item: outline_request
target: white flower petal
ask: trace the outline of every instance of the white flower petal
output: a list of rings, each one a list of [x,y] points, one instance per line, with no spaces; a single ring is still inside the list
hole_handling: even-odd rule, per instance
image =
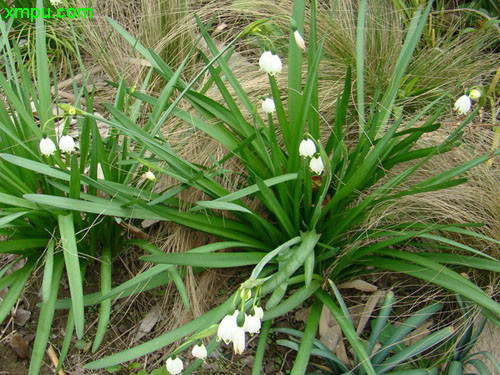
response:
[[[235,353],[238,354],[242,354],[245,349],[245,331],[244,327],[237,327],[233,335],[233,348]]]
[[[166,363],[166,367],[169,373],[173,375],[175,375],[181,373],[183,369],[183,364],[182,360],[178,357],[174,358],[173,360],[171,357],[167,359]]]
[[[273,113],[275,110],[275,104],[273,99],[269,97],[262,101],[262,109],[267,113]]]
[[[310,138],[309,138],[302,140],[302,141],[299,146],[299,152],[300,156],[304,157],[313,157],[316,152],[316,145],[314,141]]]
[[[193,357],[200,359],[206,359],[208,353],[206,348],[205,345],[202,344],[200,345],[197,344],[193,346],[192,350],[191,354],[192,352]]]
[[[230,315],[226,315],[219,324],[217,332],[217,339],[222,340],[227,344],[233,341],[233,337],[234,331],[238,328],[236,319],[237,319],[237,309],[234,314]]]
[[[48,156],[52,155],[54,154],[56,150],[56,146],[53,141],[50,138],[46,137],[40,141],[39,145],[40,151],[43,155]]]
[[[264,316],[264,312],[262,307],[258,306],[254,306],[254,315],[260,319],[261,321],[263,317]]]
[[[156,179],[156,175],[155,177],[154,173],[149,170],[143,174],[143,177],[148,180],[151,181],[155,181]]]
[[[459,113],[457,114],[467,114],[471,108],[472,103],[468,95],[463,95],[459,98],[458,98],[454,105],[453,109]]]
[[[245,325],[245,331],[251,334],[254,334],[259,332],[261,327],[261,319],[255,315],[248,315],[246,316]]]
[[[282,68],[282,65],[281,60],[278,55],[274,55],[273,53],[269,51],[265,51],[261,56],[259,60],[259,63],[260,69],[267,73],[271,75],[274,75],[281,72]]]
[[[70,136],[69,135],[65,135],[60,138],[59,143],[59,148],[62,152],[66,153],[70,153],[75,150],[75,143],[74,139]]]
[[[312,172],[313,172],[319,175],[324,171],[324,165],[321,156],[317,156],[312,158],[309,165]]]

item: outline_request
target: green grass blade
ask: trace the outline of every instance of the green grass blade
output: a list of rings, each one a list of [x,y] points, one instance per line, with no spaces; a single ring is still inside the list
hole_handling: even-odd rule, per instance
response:
[[[111,249],[109,246],[105,246],[102,251],[101,262],[101,273],[100,290],[102,295],[105,295],[111,291],[112,283],[112,268]],[[111,307],[111,299],[106,299],[101,302],[99,313],[99,318],[98,325],[94,341],[92,347],[92,352],[95,353],[98,349],[105,335],[110,317]]]
[[[292,369],[290,375],[302,375],[306,372],[314,342],[315,337],[318,329],[319,323],[321,317],[323,304],[317,297],[314,301],[310,311],[301,343]]]
[[[192,253],[187,252],[183,253],[173,253],[157,255],[147,255],[140,258],[143,261],[166,264],[172,264],[197,267],[216,268],[227,268],[244,266],[257,264],[265,255],[265,253],[259,252],[229,253]]]
[[[64,252],[64,257],[71,295],[73,312],[75,320],[75,328],[77,336],[80,340],[83,336],[84,332],[84,314],[83,291],[80,265],[73,222],[73,216],[71,213],[68,215],[59,215],[58,218],[59,227],[62,245]]]
[[[447,327],[421,339],[414,344],[409,346],[385,360],[381,365],[375,367],[378,374],[382,374],[390,370],[399,364],[407,361],[424,351],[434,347],[441,342],[449,338],[454,332],[453,327]]]
[[[365,126],[365,113],[364,94],[365,96],[364,87],[364,68],[365,52],[364,54],[365,46],[365,20],[366,16],[367,0],[361,0],[359,5],[358,12],[356,39],[356,73],[357,95],[357,103],[358,119],[360,130],[360,137],[363,137],[366,131]]]
[[[54,314],[54,307],[58,292],[64,264],[62,256],[57,255],[54,261],[54,267],[53,278],[51,281],[51,290],[49,299],[45,302],[43,302],[40,311],[33,348],[28,375],[39,375],[40,368],[44,357]]]
[[[267,344],[267,340],[272,321],[270,320],[263,322],[260,333],[254,360],[251,375],[260,375],[261,373],[264,356]]]
[[[60,368],[62,368],[64,362],[66,358],[70,348],[73,339],[74,325],[74,317],[72,312],[70,308],[68,315],[64,338],[59,357],[59,362],[55,371],[53,372],[58,373]]]
[[[175,267],[172,267],[168,269],[169,276],[170,274],[170,279],[174,282],[185,307],[188,311],[190,307],[189,300],[189,299],[185,285],[179,273]]]
[[[42,285],[42,301],[47,302],[50,297],[51,290],[52,286],[53,275],[54,259],[54,242],[52,238],[47,245],[47,250],[45,258],[45,264]]]

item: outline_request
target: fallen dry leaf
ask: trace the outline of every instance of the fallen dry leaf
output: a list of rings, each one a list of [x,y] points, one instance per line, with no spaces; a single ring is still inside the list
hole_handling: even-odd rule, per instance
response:
[[[27,341],[24,337],[17,333],[11,337],[9,341],[9,345],[16,353],[20,359],[26,359],[30,357],[30,353],[29,346]]]
[[[378,288],[374,285],[360,279],[355,279],[357,280],[350,281],[339,285],[338,288],[341,289],[355,289],[364,292],[372,293],[378,290]]]
[[[139,340],[151,331],[158,321],[160,317],[160,304],[157,304],[152,308],[141,322],[136,335],[132,342],[135,342]]]
[[[369,297],[365,305],[364,303],[364,308],[361,314],[359,322],[357,328],[357,334],[360,335],[363,331],[371,316],[378,302],[386,293],[382,291],[377,291]]]

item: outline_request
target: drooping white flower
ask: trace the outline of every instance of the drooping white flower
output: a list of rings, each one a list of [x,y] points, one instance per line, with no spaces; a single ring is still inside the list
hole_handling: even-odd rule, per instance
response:
[[[281,60],[278,55],[276,55],[269,51],[265,51],[261,56],[259,60],[259,63],[260,69],[267,73],[271,75],[274,75],[281,72],[282,68],[282,65]]]
[[[149,170],[143,174],[143,177],[148,180],[151,181],[155,181],[156,179],[156,175],[155,177],[154,173]]]
[[[261,327],[261,319],[254,313],[254,315],[247,315],[245,321],[245,325],[244,327],[246,332],[251,333],[249,334],[254,334],[259,332]]]
[[[304,139],[303,139],[299,146],[299,152],[300,156],[304,157],[312,157],[316,152],[316,145],[314,141],[310,138],[309,137]]]
[[[311,159],[309,166],[312,172],[313,172],[319,175],[324,171],[324,165],[322,159],[320,155],[317,155]]]
[[[457,114],[467,114],[471,108],[472,102],[471,104],[471,100],[468,95],[463,95],[459,98],[458,98],[454,105],[453,109],[459,113]]]
[[[39,144],[40,151],[43,155],[48,156],[49,156],[54,154],[56,150],[56,146],[53,141],[49,138],[47,137],[43,137],[45,138],[42,138]]]
[[[71,136],[67,135],[65,135],[60,138],[59,143],[59,148],[62,152],[69,153],[70,153],[75,150],[75,144],[74,140]]]
[[[218,328],[217,333],[217,340],[223,340],[227,345],[233,340],[233,336],[235,331],[238,327],[237,322],[237,318],[239,311],[237,310],[231,315],[226,315],[221,321]]]
[[[474,101],[478,101],[482,94],[482,92],[478,89],[470,89],[468,97]]]
[[[304,40],[302,36],[298,30],[295,30],[294,35],[295,41],[297,45],[302,51],[306,51],[305,41]]]
[[[50,0],[50,4],[55,7],[56,6],[60,5],[61,4],[61,0]]]
[[[237,354],[242,354],[245,349],[245,323],[242,328],[237,325],[235,330],[233,333],[233,339],[232,337],[233,345],[233,349],[236,355]]]
[[[262,109],[267,113],[273,113],[275,110],[275,104],[273,99],[269,97],[266,98],[266,99],[262,101]]]
[[[264,316],[264,312],[262,307],[260,306],[254,306],[254,315],[260,319],[261,321],[263,317]]]
[[[166,367],[169,373],[173,375],[175,375],[181,373],[183,369],[183,364],[182,360],[178,357],[174,356],[167,359],[166,363]]]
[[[204,360],[207,356],[207,350],[204,344],[200,342],[200,343],[197,344],[193,346],[191,353],[192,353],[193,357]]]

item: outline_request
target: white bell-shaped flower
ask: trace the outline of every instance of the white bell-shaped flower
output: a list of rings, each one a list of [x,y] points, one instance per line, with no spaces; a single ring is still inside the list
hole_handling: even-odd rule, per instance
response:
[[[75,142],[73,138],[71,136],[67,135],[63,135],[60,139],[58,144],[61,151],[62,152],[66,153],[70,153],[75,150]]]
[[[39,144],[40,151],[43,155],[48,156],[52,155],[54,154],[56,150],[56,146],[54,142],[49,138],[47,137],[43,137],[45,138],[42,138]]]
[[[264,312],[262,307],[260,306],[254,306],[253,311],[254,311],[254,315],[260,319],[261,321],[264,315]]]
[[[295,30],[294,34],[294,38],[297,45],[302,51],[306,51],[305,41],[304,40],[302,36],[298,30]]]
[[[261,56],[259,60],[259,63],[260,69],[267,73],[271,75],[274,75],[281,72],[282,68],[282,65],[281,60],[278,55],[276,55],[269,51],[265,51]]]
[[[271,98],[269,97],[262,101],[262,109],[267,113],[272,113],[276,110],[274,100]]]
[[[200,343],[197,344],[193,346],[191,353],[192,353],[193,357],[204,360],[205,359],[207,358],[207,350],[204,344],[200,342]]]
[[[253,335],[254,334],[259,332],[261,327],[261,319],[254,313],[254,315],[247,315],[245,321],[245,331]]]
[[[299,155],[305,158],[308,157],[313,157],[316,152],[316,145],[314,141],[310,138],[309,137],[307,138],[302,140],[302,141],[299,146]]]
[[[151,181],[155,181],[156,179],[156,175],[155,177],[154,173],[149,170],[143,174],[143,177],[148,180]]]
[[[482,92],[478,89],[471,89],[469,92],[469,98],[477,102],[481,96],[482,94]]]
[[[56,6],[60,5],[61,4],[61,0],[50,0],[50,4],[55,7]]]
[[[453,109],[459,113],[457,114],[467,114],[471,108],[472,102],[471,104],[471,100],[468,95],[463,95],[459,98],[458,98],[454,105]]]
[[[324,165],[322,159],[320,155],[317,155],[311,159],[309,166],[312,172],[318,175],[322,174],[322,173],[324,170]]]
[[[182,360],[178,357],[173,356],[167,359],[166,363],[166,367],[169,373],[173,375],[179,374],[182,372],[183,368],[183,364]]]
[[[217,332],[217,340],[223,340],[227,345],[233,340],[233,336],[236,329],[238,328],[237,323],[238,309],[231,315],[227,315],[223,318],[219,324]]]
[[[233,349],[236,355],[237,354],[242,354],[245,349],[245,325],[242,327],[237,326],[234,332],[233,333],[233,339],[232,337],[233,345]]]

